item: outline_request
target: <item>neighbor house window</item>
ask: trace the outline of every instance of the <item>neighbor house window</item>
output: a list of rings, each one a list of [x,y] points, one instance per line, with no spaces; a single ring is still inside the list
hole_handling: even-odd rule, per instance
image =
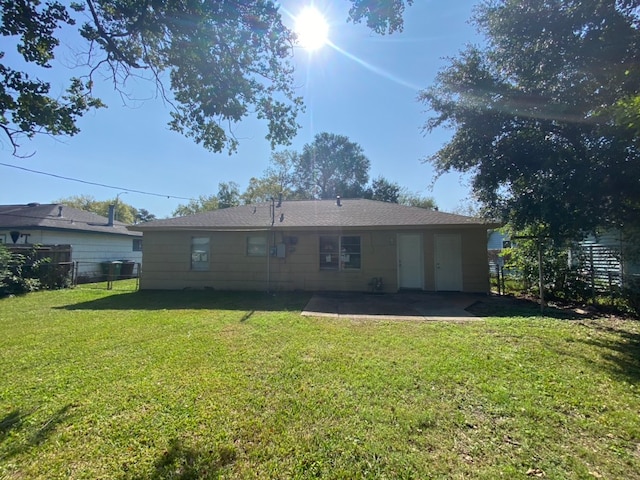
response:
[[[132,250],[135,251],[142,251],[142,239],[133,239],[133,246]]]
[[[191,242],[191,269],[198,271],[209,270],[209,265],[210,241],[209,237],[192,237]]]
[[[0,244],[5,244],[6,242],[6,234],[0,234]]]
[[[246,249],[247,256],[267,256],[267,240],[265,235],[261,235],[259,236],[248,236]]]
[[[361,238],[358,236],[339,236],[320,236],[319,249],[319,261],[320,269],[327,270],[356,270],[361,268]]]

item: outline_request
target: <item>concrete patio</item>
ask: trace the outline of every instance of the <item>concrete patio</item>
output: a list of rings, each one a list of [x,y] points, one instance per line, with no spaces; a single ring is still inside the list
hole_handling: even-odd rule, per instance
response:
[[[473,304],[487,298],[485,294],[415,292],[405,292],[390,294],[323,292],[314,295],[303,310],[302,315],[309,316],[360,319],[386,319],[409,320],[444,321],[470,321],[482,319],[465,310]]]

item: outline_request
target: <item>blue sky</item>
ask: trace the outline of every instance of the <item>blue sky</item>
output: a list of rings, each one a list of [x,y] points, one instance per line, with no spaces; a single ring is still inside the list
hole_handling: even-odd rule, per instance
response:
[[[370,178],[382,176],[421,195],[434,197],[441,210],[453,211],[464,205],[470,195],[466,178],[450,173],[435,182],[433,167],[420,161],[436,151],[450,138],[452,131],[442,130],[426,135],[420,130],[430,114],[416,99],[419,90],[432,84],[439,69],[468,44],[481,41],[468,21],[476,1],[417,0],[406,11],[404,32],[380,37],[363,26],[346,22],[349,1],[315,1],[315,6],[325,14],[330,25],[330,45],[312,53],[299,49],[294,50],[293,62],[296,68],[296,84],[306,104],[306,112],[298,119],[302,127],[289,148],[298,151],[318,133],[327,132],[343,135],[362,146],[371,163]],[[139,81],[129,85],[139,101],[126,107],[107,81],[96,83],[96,93],[110,106],[87,115],[78,122],[82,132],[73,137],[58,139],[42,137],[22,142],[22,153],[34,153],[30,158],[14,158],[5,138],[0,145],[1,162],[72,178],[119,187],[114,189],[84,184],[0,166],[3,187],[0,191],[0,204],[15,204],[33,202],[48,203],[62,197],[88,193],[100,201],[113,198],[120,192],[135,190],[157,194],[147,195],[131,192],[119,195],[122,200],[138,208],[145,208],[160,218],[167,217],[185,199],[217,193],[219,182],[236,181],[243,191],[252,176],[262,176],[272,152],[265,137],[266,125],[250,118],[233,128],[241,143],[237,152],[214,154],[176,133],[168,130],[169,110],[154,94],[154,85]],[[292,26],[294,21],[285,12],[295,15],[307,2],[281,1],[285,21]],[[71,63],[67,52],[56,61],[54,71]],[[80,74],[64,70],[64,76]]]

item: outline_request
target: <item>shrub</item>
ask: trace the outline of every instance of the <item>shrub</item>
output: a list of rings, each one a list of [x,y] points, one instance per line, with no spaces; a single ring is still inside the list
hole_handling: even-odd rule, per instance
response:
[[[637,314],[640,314],[640,276],[634,276],[627,280],[622,290],[622,295],[627,304],[632,311]]]
[[[43,289],[55,289],[68,287],[71,283],[68,270],[52,264],[50,257],[39,258],[36,246],[26,254],[10,252],[4,245],[0,245],[0,297],[10,295],[26,293]]]

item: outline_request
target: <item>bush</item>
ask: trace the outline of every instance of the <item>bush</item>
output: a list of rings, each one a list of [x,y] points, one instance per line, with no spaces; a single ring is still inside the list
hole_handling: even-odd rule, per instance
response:
[[[71,282],[68,269],[51,264],[51,258],[38,258],[38,253],[35,247],[27,254],[11,253],[5,246],[0,244],[0,297],[31,292],[43,289],[55,289],[69,287]]]
[[[630,309],[636,314],[640,314],[640,276],[634,276],[626,281],[624,286],[622,290],[622,294],[623,298],[626,302]]]

